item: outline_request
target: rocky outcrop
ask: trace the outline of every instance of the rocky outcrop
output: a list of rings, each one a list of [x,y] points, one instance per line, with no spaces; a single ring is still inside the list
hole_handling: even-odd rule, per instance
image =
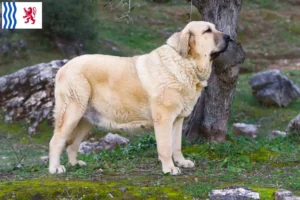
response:
[[[212,200],[259,200],[260,198],[259,193],[250,190],[250,189],[242,187],[229,187],[229,188],[218,190],[212,190],[209,194],[209,199]]]
[[[232,131],[234,135],[238,136],[242,136],[252,138],[256,138],[258,133],[258,130],[256,125],[251,124],[239,123],[235,123],[234,125],[233,123],[233,127]]]
[[[268,137],[271,139],[273,139],[277,137],[284,137],[288,134],[285,132],[277,130],[274,130],[268,134]]]
[[[252,94],[262,103],[267,106],[277,106],[281,107],[281,106],[285,107],[290,103],[300,97],[300,88],[285,76],[281,74],[279,70],[270,70],[262,72],[256,74],[251,78],[249,82],[252,88]]]
[[[82,154],[88,154],[92,152],[95,153],[97,153],[103,150],[105,150],[109,151],[114,149],[118,146],[125,146],[129,145],[129,140],[117,134],[108,133],[105,137],[100,139],[99,141],[93,142],[88,142],[86,141],[81,143],[79,148],[78,152]]]
[[[0,109],[4,114],[4,121],[19,120],[26,121],[29,125],[28,131],[31,133],[35,132],[35,128],[40,122],[45,121],[52,122],[52,112],[54,105],[54,81],[57,70],[69,60],[55,60],[49,63],[43,63],[24,68],[12,74],[0,77]]]
[[[292,192],[285,190],[278,190],[280,191],[276,191],[275,194],[275,200],[300,200],[300,197],[295,196]]]
[[[294,118],[288,125],[287,127],[287,131],[292,133],[296,133],[300,134],[300,114]]]

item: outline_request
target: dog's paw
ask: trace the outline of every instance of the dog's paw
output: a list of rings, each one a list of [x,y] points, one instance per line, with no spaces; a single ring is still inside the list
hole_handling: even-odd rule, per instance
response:
[[[181,161],[176,161],[174,162],[178,165],[176,166],[187,168],[193,168],[195,165],[193,161],[189,160],[179,160]]]
[[[165,174],[170,173],[172,175],[177,175],[181,174],[181,172],[180,168],[174,166],[172,167],[167,168],[165,169],[164,167],[163,172]]]
[[[66,171],[65,167],[62,165],[58,166],[60,167],[49,167],[49,172],[52,174],[59,174],[67,172]]]

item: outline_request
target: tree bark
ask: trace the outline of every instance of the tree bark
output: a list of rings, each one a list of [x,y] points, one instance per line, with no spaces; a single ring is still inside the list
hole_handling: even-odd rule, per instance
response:
[[[192,140],[200,136],[206,137],[209,141],[224,141],[227,133],[227,127],[234,95],[239,73],[240,65],[245,60],[245,54],[240,43],[236,41],[237,37],[237,28],[241,7],[242,0],[192,0],[192,2],[200,12],[203,21],[207,21],[215,24],[217,29],[231,36],[234,41],[230,43],[226,52],[222,53],[216,61],[214,61],[213,66],[212,73],[208,81],[208,87],[203,90],[201,95],[190,116],[185,123],[183,131],[185,136],[190,140]]]

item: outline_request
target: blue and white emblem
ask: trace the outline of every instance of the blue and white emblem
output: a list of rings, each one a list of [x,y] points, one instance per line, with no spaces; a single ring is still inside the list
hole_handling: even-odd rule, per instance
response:
[[[2,29],[42,29],[42,2],[2,2]]]

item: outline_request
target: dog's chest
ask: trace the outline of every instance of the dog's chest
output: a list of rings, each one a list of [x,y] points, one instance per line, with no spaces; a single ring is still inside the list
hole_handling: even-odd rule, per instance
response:
[[[191,113],[193,111],[194,107],[197,102],[197,101],[201,94],[201,90],[207,85],[206,81],[202,82],[201,82],[194,87],[188,90],[187,94],[189,94],[183,97],[183,107],[182,111],[180,115],[180,117],[188,117]]]

